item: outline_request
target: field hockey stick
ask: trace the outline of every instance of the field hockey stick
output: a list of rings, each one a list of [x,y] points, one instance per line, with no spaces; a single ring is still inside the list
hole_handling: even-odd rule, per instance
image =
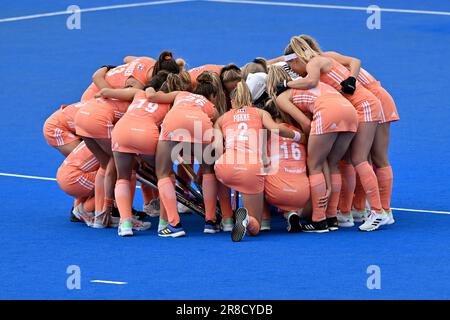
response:
[[[184,191],[180,188],[176,188],[176,196],[178,201],[190,209],[194,212],[198,214],[203,218],[205,218],[205,211],[203,207],[193,202],[185,195]],[[149,186],[154,188],[154,189],[158,190],[156,179],[152,174],[143,170],[139,170],[136,174],[136,178],[142,183],[144,183]]]

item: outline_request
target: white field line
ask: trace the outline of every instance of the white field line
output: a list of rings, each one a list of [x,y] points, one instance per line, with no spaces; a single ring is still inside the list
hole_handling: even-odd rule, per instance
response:
[[[236,4],[248,4],[270,6],[300,7],[309,8],[343,10],[348,10],[367,11],[369,7],[355,6],[329,5],[311,4],[306,3],[286,2],[256,1],[250,0],[201,0],[205,2],[214,2]],[[86,12],[103,11],[108,10],[159,5],[174,3],[190,2],[199,1],[199,0],[165,0],[161,1],[145,2],[117,5],[113,5],[81,9],[81,13]],[[37,14],[5,18],[0,19],[0,23],[5,22],[9,22],[47,17],[72,14],[72,11],[61,11]],[[414,14],[439,15],[450,16],[450,12],[444,11],[421,10],[388,8],[380,8],[381,12],[405,13]]]
[[[80,13],[100,11],[129,8],[138,7],[152,6],[157,5],[161,5],[175,3],[179,3],[191,1],[192,0],[162,0],[164,1],[159,1],[143,2],[127,4],[96,7],[88,8],[80,8]],[[72,11],[66,11],[61,11],[45,13],[13,17],[0,19],[0,23],[5,22],[9,22],[47,17],[63,15],[69,15],[73,13]]]
[[[129,284],[126,282],[117,281],[101,280],[92,280],[89,282],[94,283],[100,283],[107,284],[122,285]]]
[[[248,4],[270,6],[302,7],[305,8],[330,9],[341,10],[348,10],[367,11],[369,7],[357,6],[328,5],[313,4],[292,2],[277,2],[265,1],[243,0],[202,0],[208,2],[215,2],[237,4]],[[412,14],[439,15],[450,16],[450,12],[442,11],[419,10],[407,9],[385,8],[380,8],[381,13],[382,12],[407,13]]]
[[[56,181],[56,179],[54,178],[45,177],[29,175],[18,174],[4,173],[0,172],[0,176],[7,177],[19,178],[26,179],[37,180],[52,181]],[[450,215],[450,212],[448,211],[425,210],[421,209],[396,208],[395,208],[391,208],[394,210],[399,211],[412,212],[427,213],[442,214],[446,214]],[[138,185],[137,188],[141,188]]]

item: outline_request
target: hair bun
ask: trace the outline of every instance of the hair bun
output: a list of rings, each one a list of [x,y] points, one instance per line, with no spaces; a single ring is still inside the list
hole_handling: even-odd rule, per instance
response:
[[[213,80],[212,76],[209,71],[203,71],[197,78],[197,83],[209,84],[213,84]]]

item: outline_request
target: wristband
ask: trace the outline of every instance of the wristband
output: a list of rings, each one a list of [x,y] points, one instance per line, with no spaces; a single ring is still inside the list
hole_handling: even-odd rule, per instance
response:
[[[294,129],[294,135],[295,133],[293,140],[297,142],[300,141],[300,140],[302,136],[302,135],[299,131],[295,131]]]

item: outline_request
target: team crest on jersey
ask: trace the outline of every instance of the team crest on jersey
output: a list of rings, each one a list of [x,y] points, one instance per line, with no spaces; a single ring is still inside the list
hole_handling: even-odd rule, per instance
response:
[[[143,68],[144,68],[142,64],[139,64],[137,67],[138,70],[143,70]]]
[[[244,113],[246,112],[246,109],[244,108],[240,108],[242,109],[238,109],[237,112]]]

